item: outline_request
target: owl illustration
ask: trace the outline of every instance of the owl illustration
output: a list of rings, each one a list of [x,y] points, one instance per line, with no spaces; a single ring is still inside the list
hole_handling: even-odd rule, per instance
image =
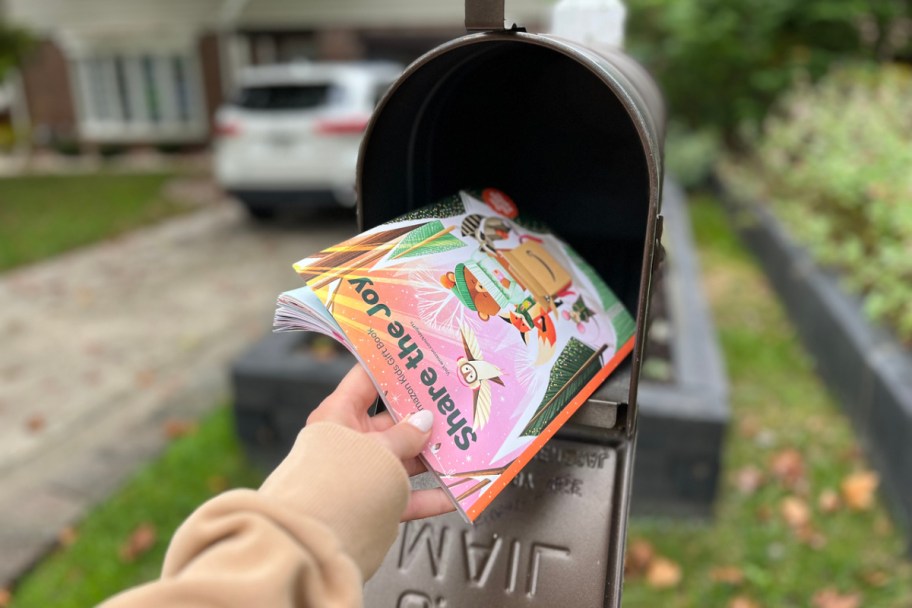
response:
[[[460,329],[465,355],[457,360],[457,366],[461,380],[468,387],[473,390],[473,430],[479,430],[484,427],[489,420],[492,402],[490,382],[505,386],[499,375],[503,372],[496,366],[483,360],[483,356],[474,331],[468,325],[461,325]]]

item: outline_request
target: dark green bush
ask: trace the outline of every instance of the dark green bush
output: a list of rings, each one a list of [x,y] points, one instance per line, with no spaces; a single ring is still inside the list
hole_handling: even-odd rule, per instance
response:
[[[764,122],[762,134],[749,160],[722,166],[721,173],[736,186],[772,202],[776,214],[821,263],[841,269],[846,285],[863,295],[865,310],[874,318],[892,323],[903,340],[912,345],[912,71],[906,66],[886,65],[878,67],[858,66],[837,68],[815,85],[803,84],[785,97],[777,110]]]
[[[174,155],[183,153],[187,151],[189,147],[187,144],[175,142],[163,142],[156,144],[155,149],[160,153],[166,155]]]
[[[112,159],[123,155],[128,151],[128,147],[126,145],[118,143],[104,143],[99,145],[98,152],[101,157],[105,159]]]
[[[77,156],[81,154],[82,150],[79,141],[72,137],[57,137],[52,140],[50,145],[53,150],[64,156]]]
[[[20,27],[11,25],[0,17],[0,80],[4,77],[10,69],[22,61],[22,60],[35,45],[35,40],[30,33]]]
[[[629,0],[630,11],[628,25],[630,50],[643,60],[660,82],[669,102],[671,116],[689,128],[715,127],[732,144],[741,125],[757,125],[776,98],[786,90],[797,76],[819,78],[834,61],[847,58],[881,60],[910,55],[910,23],[912,3],[908,0]]]

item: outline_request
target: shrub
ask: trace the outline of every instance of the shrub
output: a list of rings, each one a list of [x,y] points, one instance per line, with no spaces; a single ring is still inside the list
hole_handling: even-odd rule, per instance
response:
[[[35,40],[29,32],[17,26],[13,26],[0,18],[0,79],[4,78],[9,70],[21,62],[26,55],[35,47]]]
[[[101,157],[105,159],[112,159],[123,155],[128,151],[128,147],[126,145],[117,143],[104,143],[99,145],[98,152]]]
[[[668,99],[671,115],[690,128],[712,127],[720,131],[731,145],[737,141],[736,133],[743,124],[758,125],[771,105],[792,83],[796,76],[807,76],[813,80],[823,75],[834,61],[848,58],[882,60],[910,56],[910,23],[912,4],[909,0],[870,2],[866,0],[738,0],[630,0],[629,45],[657,77]]]
[[[16,134],[13,128],[7,124],[0,123],[0,151],[4,152],[8,152],[15,148],[17,140]]]
[[[665,147],[666,170],[673,175],[682,186],[689,190],[695,190],[707,185],[710,180],[714,167],[720,152],[718,133],[710,129],[690,130],[683,127],[679,123],[673,122],[668,125]]]
[[[77,139],[70,137],[55,137],[50,144],[52,148],[59,154],[72,157],[80,155],[82,151],[79,141]]]
[[[750,180],[763,189],[759,193],[773,202],[775,212],[821,263],[841,269],[847,286],[863,295],[865,309],[873,318],[893,323],[902,339],[912,345],[912,70],[897,65],[878,67],[845,67],[835,70],[814,86],[805,83],[784,97],[780,107],[765,121],[761,138],[750,161],[727,173]]]
[[[164,155],[175,155],[187,152],[190,147],[186,143],[170,142],[162,142],[155,145],[156,151]]]

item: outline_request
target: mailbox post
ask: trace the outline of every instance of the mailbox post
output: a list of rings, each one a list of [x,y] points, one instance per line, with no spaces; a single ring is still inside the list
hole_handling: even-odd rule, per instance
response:
[[[527,212],[544,220],[599,272],[637,319],[634,354],[600,388],[471,527],[454,514],[402,525],[397,542],[364,593],[368,607],[437,608],[471,606],[619,606],[637,424],[637,388],[646,328],[653,270],[660,259],[662,158],[664,111],[656,85],[639,65],[620,51],[590,49],[568,40],[503,27],[503,1],[466,0],[466,21],[469,34],[436,48],[410,65],[381,101],[367,129],[360,151],[357,182],[360,229],[367,229],[463,188],[494,186],[510,194]]]

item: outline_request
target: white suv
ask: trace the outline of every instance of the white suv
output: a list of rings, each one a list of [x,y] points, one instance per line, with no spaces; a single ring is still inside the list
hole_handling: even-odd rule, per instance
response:
[[[304,62],[246,68],[239,76],[240,91],[234,102],[220,108],[216,116],[215,177],[220,186],[243,203],[254,218],[271,217],[278,208],[333,203],[348,207],[355,205],[354,186],[358,150],[361,138],[375,104],[401,72],[402,66],[385,62],[345,63],[313,63]]]

